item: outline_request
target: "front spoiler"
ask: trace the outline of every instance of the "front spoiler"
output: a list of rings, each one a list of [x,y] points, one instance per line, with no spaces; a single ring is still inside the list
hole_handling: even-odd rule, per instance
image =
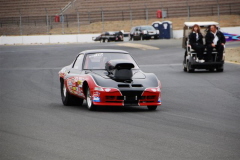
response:
[[[137,103],[139,104],[134,103],[130,104],[124,104],[124,101],[116,103],[112,102],[113,103],[105,102],[93,102],[94,105],[101,106],[155,106],[155,105],[159,106],[161,105],[161,101],[160,103],[158,102],[143,103]]]

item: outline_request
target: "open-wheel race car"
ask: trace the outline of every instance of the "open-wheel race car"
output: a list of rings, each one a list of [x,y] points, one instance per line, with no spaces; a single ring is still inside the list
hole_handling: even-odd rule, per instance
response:
[[[89,110],[93,110],[100,106],[125,106],[129,105],[134,106],[147,106],[149,110],[155,110],[161,103],[161,84],[155,74],[151,73],[143,73],[128,52],[119,50],[88,50],[79,53],[73,63],[63,68],[59,71],[60,81],[60,85],[62,101],[64,105],[73,105],[75,104],[82,105],[85,99]]]
[[[224,68],[225,52],[223,55],[222,60],[218,61],[217,62],[218,57],[218,53],[215,48],[213,49],[211,57],[211,61],[206,61],[207,57],[207,50],[205,47],[204,54],[204,61],[205,62],[201,63],[196,60],[198,59],[196,51],[191,48],[191,45],[189,45],[189,35],[192,29],[195,24],[199,25],[201,28],[201,32],[203,35],[203,42],[205,39],[206,34],[209,30],[209,26],[211,25],[215,25],[217,26],[220,24],[216,22],[185,22],[184,24],[183,33],[183,37],[182,46],[185,50],[183,64],[183,70],[187,72],[194,72],[196,68],[197,69],[205,69],[210,71],[214,71],[216,68],[216,71],[221,72],[225,69]]]

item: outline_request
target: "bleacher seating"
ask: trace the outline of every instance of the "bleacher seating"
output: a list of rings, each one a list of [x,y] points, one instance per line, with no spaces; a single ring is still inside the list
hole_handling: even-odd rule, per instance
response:
[[[59,14],[61,9],[62,8],[66,6],[72,0],[30,0],[32,1],[26,0],[8,0],[10,1],[4,0],[0,0],[0,12],[1,18],[4,17],[19,17],[20,13],[23,16],[41,16],[46,15],[46,9],[49,15],[52,15]]]
[[[199,16],[204,16],[208,15],[210,16],[217,15],[217,1],[219,4],[220,14],[223,15],[240,14],[240,0],[227,0],[229,1],[221,0],[179,0],[107,0],[9,0],[11,1],[4,0],[0,0],[0,35],[19,34],[22,26],[23,29],[22,34],[40,34],[57,27],[57,28],[73,26],[78,26],[77,17],[79,18],[81,25],[104,21],[116,21],[143,20],[156,18],[156,10],[161,9],[167,11],[167,18],[178,17],[188,17],[188,5],[190,10],[190,17]],[[55,15],[61,15],[61,10],[68,5],[71,6],[64,11],[64,25],[60,23],[55,22]]]

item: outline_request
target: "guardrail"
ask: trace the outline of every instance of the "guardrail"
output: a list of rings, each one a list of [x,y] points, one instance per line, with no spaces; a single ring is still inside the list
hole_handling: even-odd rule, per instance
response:
[[[18,45],[41,44],[52,44],[71,43],[93,43],[94,41],[94,37],[96,37],[100,35],[100,33],[98,34],[85,34],[65,35],[49,35],[29,36],[1,36],[0,39],[0,45]],[[227,33],[236,35],[240,35],[240,27],[225,27],[220,29],[222,30],[220,31]],[[182,38],[183,34],[183,30],[174,30],[173,33],[173,38],[178,39],[178,38]],[[124,41],[129,39],[129,38],[124,36]],[[124,34],[127,35],[127,33]]]

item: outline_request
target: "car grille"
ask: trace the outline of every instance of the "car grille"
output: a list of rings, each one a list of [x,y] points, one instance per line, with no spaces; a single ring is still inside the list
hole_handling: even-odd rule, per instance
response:
[[[156,96],[155,95],[143,96],[142,95],[143,91],[121,91],[122,95],[123,96],[106,96],[105,99],[106,97],[106,102],[122,103],[122,101],[124,101],[124,105],[138,105],[139,102],[143,103],[154,102],[156,98]]]
[[[141,94],[142,96],[143,91],[121,91],[122,95],[121,97],[117,97],[123,99],[124,101],[124,105],[138,105],[139,99],[141,99]]]

